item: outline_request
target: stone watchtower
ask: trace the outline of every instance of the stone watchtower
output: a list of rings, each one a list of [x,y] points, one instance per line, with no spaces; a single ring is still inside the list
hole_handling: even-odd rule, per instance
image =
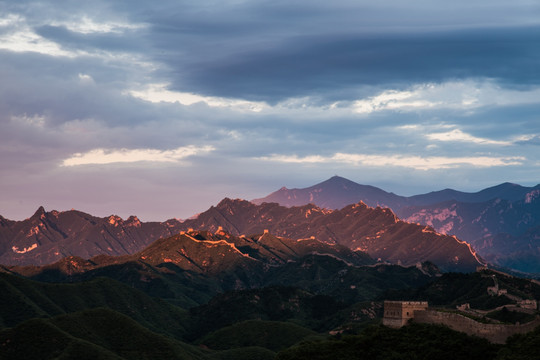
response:
[[[384,301],[384,308],[383,325],[390,327],[398,328],[403,326],[407,324],[410,319],[414,318],[414,312],[418,310],[426,310],[428,307],[428,301],[390,301],[386,300],[388,301]]]

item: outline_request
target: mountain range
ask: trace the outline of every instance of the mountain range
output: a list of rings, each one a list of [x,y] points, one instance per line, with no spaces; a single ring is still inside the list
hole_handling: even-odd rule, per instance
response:
[[[298,207],[286,207],[273,203],[256,204],[243,200],[226,199],[194,218],[185,221],[171,220],[161,223],[143,223],[134,216],[125,221],[116,216],[97,218],[78,211],[56,212],[47,212],[41,207],[31,218],[18,222],[2,219],[0,230],[2,242],[0,262],[6,265],[39,265],[51,263],[67,256],[76,256],[87,259],[99,255],[129,255],[141,250],[157,239],[166,237],[193,229],[205,229],[214,233],[221,229],[235,236],[263,233],[267,231],[277,236],[295,239],[316,239],[329,244],[339,244],[351,249],[365,252],[375,259],[408,266],[430,260],[445,271],[472,271],[484,262],[475,253],[468,244],[452,236],[438,234],[432,228],[400,221],[390,209],[371,208],[361,202],[347,206],[340,210],[323,209],[311,204]]]
[[[281,189],[263,198],[250,201],[225,199],[201,214],[184,221],[173,219],[162,222],[142,222],[134,215],[125,220],[115,215],[101,218],[75,210],[47,212],[42,206],[28,220],[12,221],[0,216],[0,265],[37,265],[50,264],[68,256],[76,256],[86,259],[99,255],[117,256],[134,254],[159,239],[168,237],[190,229],[216,231],[220,227],[232,235],[246,235],[270,231],[273,235],[295,239],[312,237],[331,244],[340,244],[355,250],[365,251],[376,260],[409,265],[424,261],[432,261],[444,270],[470,271],[484,261],[523,272],[540,273],[540,186],[527,187],[506,183],[474,193],[467,193],[449,189],[408,197],[399,196],[372,186],[361,185],[336,175],[328,180],[305,189]]]
[[[540,183],[534,187],[525,187],[510,183],[505,183],[473,193],[463,192],[451,189],[446,189],[407,197],[394,194],[373,186],[360,184],[339,176],[334,176],[327,180],[307,188],[297,189],[290,189],[283,187],[265,197],[252,200],[256,205],[265,202],[274,202],[284,206],[299,206],[312,203],[324,208],[333,209],[340,209],[350,204],[361,201],[372,207],[384,207],[391,208],[399,217],[401,208],[412,206],[420,206],[439,203],[447,201],[453,201],[471,203],[480,203],[495,199],[514,201],[523,200],[527,198],[536,197],[540,194]]]
[[[14,221],[6,219],[0,216],[0,264],[33,264],[37,265],[52,263],[64,257],[74,255],[87,258],[101,254],[110,255],[125,255],[134,253],[147,246],[157,239],[170,236],[180,231],[180,222],[174,219],[163,222],[141,222],[137,217],[132,216],[125,220],[115,215],[104,218],[100,218],[75,210],[61,212],[57,211],[46,212],[41,206],[30,218],[20,221]]]
[[[372,186],[361,185],[339,176],[334,176],[328,180],[313,186],[301,189],[291,189],[283,188],[263,198],[251,200],[256,204],[274,202],[284,206],[300,206],[310,203],[329,209],[340,209],[350,204],[361,201],[372,207],[380,206],[389,208],[403,221],[429,226],[439,233],[453,235],[471,244],[482,257],[491,263],[525,272],[540,273],[540,184],[533,187],[525,187],[510,183],[505,183],[473,193],[468,193],[449,189],[408,197],[399,196]]]
[[[265,203],[258,205],[239,199],[234,200],[225,198],[216,206],[199,215],[196,219],[185,221],[190,227],[197,228],[216,229],[220,227],[234,234],[259,232],[265,229],[276,235],[289,237],[295,239],[313,237],[326,243],[344,245],[354,250],[364,251],[377,260],[401,264],[408,266],[425,261],[431,261],[445,271],[473,271],[483,262],[467,244],[452,236],[438,234],[430,227],[400,221],[390,209],[371,208],[361,202],[347,206],[339,210],[324,209],[312,204],[287,208],[274,203]]]

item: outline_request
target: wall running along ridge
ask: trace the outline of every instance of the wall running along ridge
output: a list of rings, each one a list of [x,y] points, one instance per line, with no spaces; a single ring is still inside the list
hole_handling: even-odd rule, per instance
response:
[[[414,312],[413,321],[418,323],[435,324],[440,324],[445,325],[454,330],[466,333],[468,335],[481,337],[486,339],[493,343],[504,344],[507,338],[515,334],[522,334],[532,331],[538,326],[540,326],[540,318],[524,324],[491,324],[481,323],[467,317],[454,313],[449,313],[426,309],[427,310],[419,310]]]
[[[478,322],[468,317],[456,313],[439,311],[428,308],[428,302],[422,301],[384,301],[384,310],[383,325],[390,327],[397,328],[404,326],[410,321],[428,324],[444,325],[456,331],[462,332],[472,336],[476,336],[484,338],[493,343],[501,344],[505,343],[507,338],[515,334],[521,334],[533,331],[536,327],[540,326],[540,318],[538,317],[533,321],[523,324],[490,324]]]

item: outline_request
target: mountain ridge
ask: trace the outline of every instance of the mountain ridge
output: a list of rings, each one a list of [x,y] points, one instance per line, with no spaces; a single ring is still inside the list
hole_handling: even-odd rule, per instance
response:
[[[340,208],[346,204],[365,200],[371,206],[383,203],[394,211],[399,218],[405,221],[429,226],[439,233],[453,235],[471,244],[483,258],[498,265],[519,271],[531,273],[540,273],[540,252],[536,243],[540,237],[540,184],[533,187],[526,187],[508,182],[470,193],[448,189],[407,197],[393,196],[376,187],[378,194],[381,190],[387,196],[391,196],[392,201],[378,200],[376,193],[363,194],[349,189],[367,189],[369,188],[336,176],[328,180],[307,188],[290,190],[283,188],[263,198],[252,200],[256,203],[262,203],[266,201],[274,201],[284,206],[300,206],[304,203],[311,202],[317,205],[332,208]],[[345,189],[341,184],[347,184],[349,190]]]
[[[370,185],[362,185],[348,179],[335,175],[329,179],[309,187],[289,189],[285,186],[265,197],[250,200],[256,204],[261,204],[265,202],[276,202],[284,206],[300,206],[312,202],[317,205],[331,209],[339,209],[347,205],[361,201],[372,207],[389,207],[396,211],[406,206],[416,206],[452,200],[468,202],[488,201],[497,198],[515,201],[524,198],[527,193],[536,190],[540,190],[540,183],[533,187],[525,187],[518,184],[507,182],[483,189],[476,192],[464,192],[452,189],[446,189],[410,196],[401,196]]]
[[[407,265],[413,265],[418,262],[431,261],[445,270],[472,271],[483,262],[468,245],[454,237],[436,233],[432,228],[400,221],[390,209],[372,208],[361,202],[347,206],[340,210],[322,209],[312,204],[289,208],[273,203],[254,204],[244,200],[226,198],[216,206],[201,214],[198,218],[184,223],[192,228],[206,228],[214,231],[220,226],[227,231],[235,234],[260,232],[265,229],[278,236],[283,236],[296,239],[314,237],[326,243],[338,243],[353,249],[365,250],[374,258]]]
[[[254,289],[270,286],[289,286],[305,288],[314,294],[329,294],[351,304],[358,301],[365,301],[387,289],[400,288],[422,283],[441,274],[439,269],[429,262],[409,267],[377,263],[365,253],[353,251],[343,246],[326,244],[313,239],[294,240],[278,237],[265,233],[241,237],[231,235],[221,230],[217,232],[193,230],[160,240],[134,255],[115,257],[101,255],[87,260],[75,257],[67,257],[53,264],[41,266],[21,266],[1,267],[6,276],[17,275],[23,283],[22,277],[43,283],[85,284],[108,278],[143,292],[152,297],[159,298],[183,308],[189,308],[205,303],[217,294],[233,290]]]
[[[372,208],[361,202],[338,210],[328,210],[311,204],[288,208],[274,203],[254,204],[245,200],[225,198],[194,219],[189,219],[182,222],[172,220],[162,223],[143,223],[134,216],[125,220],[113,215],[106,218],[99,218],[74,210],[61,213],[56,211],[46,212],[41,207],[31,219],[8,224],[7,228],[0,228],[3,238],[9,238],[9,233],[18,235],[9,243],[3,245],[4,253],[0,255],[0,262],[7,265],[44,264],[51,263],[67,256],[77,256],[88,259],[98,255],[130,255],[142,250],[156,240],[193,229],[206,229],[215,233],[220,229],[236,236],[263,233],[267,230],[277,236],[296,239],[308,239],[313,237],[329,244],[340,244],[354,250],[367,251],[376,259],[407,265],[413,265],[419,262],[432,261],[445,270],[472,271],[482,263],[473,250],[452,237],[438,234],[432,229],[400,221],[390,209]]]
[[[125,255],[133,253],[139,250],[160,238],[172,235],[178,232],[180,222],[172,219],[162,223],[154,222],[142,222],[135,216],[131,216],[125,220],[115,215],[101,218],[76,210],[71,210],[60,212],[55,210],[48,212],[41,205],[30,218],[20,221],[0,219],[0,263],[8,265],[15,264],[42,264],[51,263],[64,257],[74,255],[86,258],[101,254],[112,255]]]

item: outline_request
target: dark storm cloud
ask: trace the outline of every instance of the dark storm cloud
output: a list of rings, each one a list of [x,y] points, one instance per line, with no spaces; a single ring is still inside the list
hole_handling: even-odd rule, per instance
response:
[[[539,51],[540,29],[534,14],[540,15],[540,5],[529,2],[522,2],[510,5],[503,2],[481,3],[460,0],[452,3],[416,1],[405,4],[398,1],[386,1],[381,3],[342,1],[330,3],[321,1],[187,2],[129,5],[115,2],[114,8],[129,14],[130,18],[149,25],[145,40],[153,48],[148,56],[167,66],[158,70],[171,84],[171,89],[216,96],[235,97],[273,102],[289,97],[320,96],[322,101],[357,96],[358,86],[369,85],[403,87],[413,82],[441,82],[450,78],[489,77],[505,82],[539,84]]]
[[[540,27],[534,28],[477,30],[430,34],[361,36],[313,36],[294,38],[268,49],[244,49],[240,55],[211,57],[195,62],[178,62],[173,55],[161,58],[172,68],[173,88],[179,90],[194,89],[198,92],[216,96],[230,96],[274,102],[290,97],[326,94],[332,96],[334,92],[355,87],[388,85],[396,87],[405,87],[412,82],[441,82],[455,78],[485,77],[497,79],[503,83],[516,84],[540,84],[540,47],[534,45],[540,43]],[[359,96],[356,92],[350,91],[350,97]]]
[[[93,34],[83,34],[71,31],[64,26],[59,26],[43,25],[35,28],[36,33],[59,44],[64,48],[88,51],[102,51],[143,52],[146,47],[141,41],[140,34],[141,30],[132,30],[121,33]]]
[[[538,84],[540,80],[540,42],[540,27],[523,27],[523,23],[530,23],[540,7],[529,2],[521,2],[511,6],[502,2],[486,4],[458,1],[450,6],[442,3],[417,1],[404,5],[398,1],[387,1],[379,4],[345,1],[330,3],[320,1],[194,2],[163,1],[158,3],[132,2],[99,3],[86,10],[79,10],[104,21],[123,18],[145,26],[116,33],[76,33],[57,23],[78,21],[73,15],[78,2],[67,1],[60,11],[56,12],[37,2],[30,2],[27,10],[15,4],[10,6],[32,16],[29,20],[37,33],[69,49],[111,51],[123,51],[144,56],[156,63],[155,75],[170,83],[173,90],[193,92],[210,96],[236,97],[273,103],[291,97],[314,96],[323,102],[359,97],[362,86],[405,88],[412,82],[441,82],[449,79],[475,77],[490,77],[509,84]],[[45,12],[45,21],[36,14],[38,10]]]

